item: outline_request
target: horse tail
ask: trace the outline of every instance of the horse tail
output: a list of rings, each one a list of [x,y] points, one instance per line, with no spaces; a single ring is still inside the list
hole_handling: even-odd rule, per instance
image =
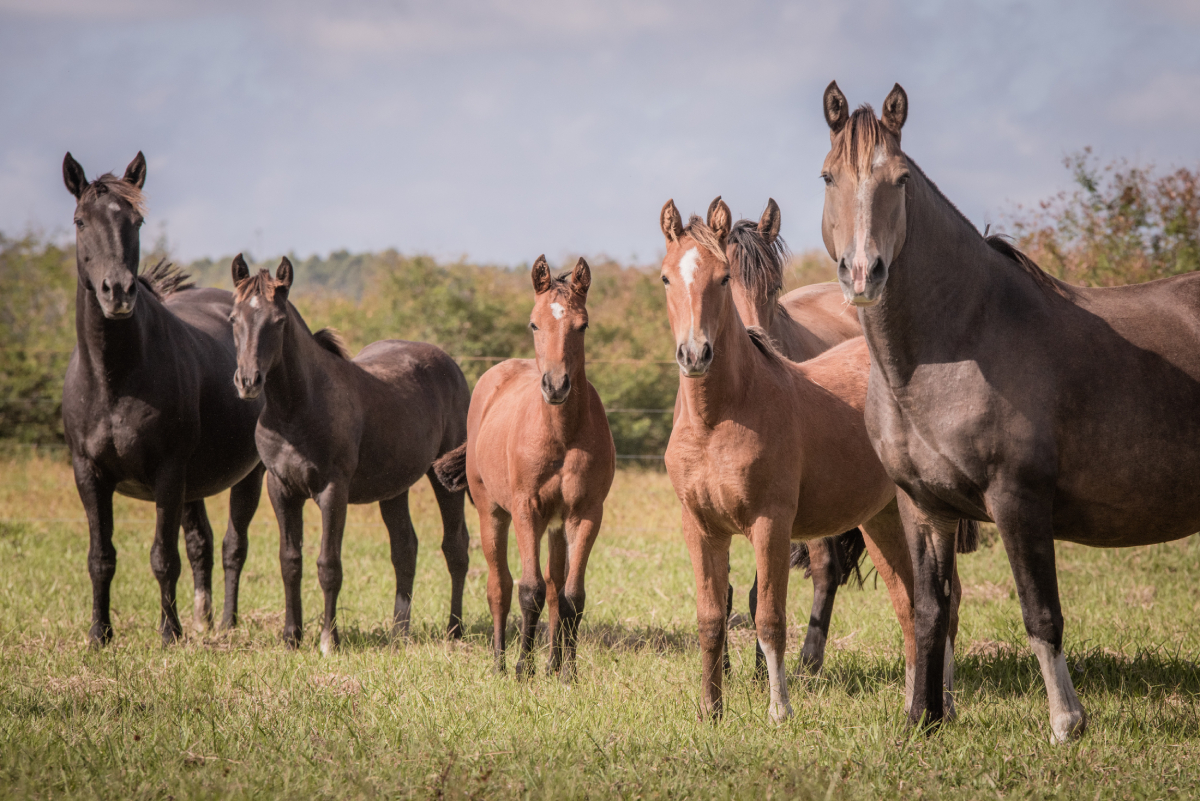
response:
[[[866,553],[865,542],[861,529],[856,528],[831,538],[841,567],[841,572],[837,579],[838,585],[847,585],[851,577],[855,577],[855,583],[860,589],[866,581],[860,566]],[[793,542],[791,548],[790,566],[797,569],[804,568],[806,577],[811,576],[810,554],[807,545],[802,542]]]
[[[979,526],[978,522],[974,520],[960,519],[957,526],[956,535],[956,553],[963,554],[973,553],[978,549],[979,543]]]
[[[469,488],[466,476],[466,445],[465,441],[462,445],[444,454],[433,462],[432,467],[435,474],[440,483],[448,490],[452,492],[459,492]]]

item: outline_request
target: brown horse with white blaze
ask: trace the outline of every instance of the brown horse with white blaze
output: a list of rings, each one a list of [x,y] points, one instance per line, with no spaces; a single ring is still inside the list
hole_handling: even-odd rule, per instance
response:
[[[666,455],[666,467],[683,508],[682,526],[695,574],[702,659],[703,711],[716,717],[721,713],[730,542],[736,533],[747,536],[755,550],[759,584],[756,624],[759,645],[765,655],[770,686],[770,718],[777,721],[792,715],[783,663],[790,542],[834,535],[861,526],[872,561],[884,581],[904,635],[906,660],[911,666],[914,655],[911,564],[895,501],[895,488],[873,450],[861,414],[867,391],[868,357],[863,339],[853,339],[802,365],[790,362],[776,351],[762,330],[745,328],[732,301],[726,243],[730,228],[730,210],[718,197],[709,208],[707,223],[694,216],[685,228],[672,200],[664,206],[660,220],[668,249],[661,268],[671,326],[677,343],[681,400]],[[956,607],[960,594],[955,576],[953,598]]]
[[[513,590],[507,558],[509,522],[516,528],[522,573],[518,587],[522,615],[520,654],[516,670],[519,678],[533,673],[532,651],[538,618],[547,599],[552,644],[549,671],[569,680],[574,676],[577,634],[585,603],[584,574],[602,520],[603,506],[614,477],[615,450],[603,404],[585,374],[584,333],[589,323],[585,305],[592,274],[581,257],[571,274],[553,278],[543,255],[533,264],[532,277],[536,295],[529,326],[533,334],[536,359],[510,359],[488,370],[478,381],[471,400],[465,448],[434,466],[447,486],[459,486],[464,474],[479,513],[482,546],[489,569],[487,594],[494,625],[494,652],[496,672],[504,671],[505,633]],[[540,538],[549,531],[548,580],[543,577],[540,561]]]

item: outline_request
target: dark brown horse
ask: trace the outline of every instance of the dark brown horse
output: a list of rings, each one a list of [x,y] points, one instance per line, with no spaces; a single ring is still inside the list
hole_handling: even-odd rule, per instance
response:
[[[203,499],[231,487],[229,523],[222,547],[226,587],[222,625],[236,624],[239,577],[247,554],[247,531],[261,494],[262,470],[252,437],[260,405],[239,402],[231,382],[237,362],[229,319],[233,296],[223,290],[190,288],[185,276],[161,264],[144,276],[138,275],[146,163],[140,151],[121,179],[108,173],[89,184],[82,168],[68,152],[63,162],[64,182],[78,202],[74,217],[77,240],[76,346],[69,363],[63,394],[64,433],[71,453],[77,488],[88,518],[90,537],[88,564],[93,590],[93,615],[88,641],[99,646],[111,640],[110,587],[116,568],[112,506],[113,492],[156,503],[157,517],[150,562],[160,587],[161,613],[160,628],[165,644],[183,633],[176,609],[176,585],[181,569],[178,540],[181,521],[194,579],[194,615],[197,626],[210,626],[213,537]]]
[[[602,521],[603,505],[614,476],[615,450],[603,404],[585,374],[584,333],[589,323],[585,303],[591,279],[589,267],[581,258],[570,275],[553,278],[543,255],[536,260],[532,270],[535,298],[531,319],[536,359],[510,359],[488,370],[478,381],[471,401],[465,450],[438,466],[440,476],[452,486],[460,484],[464,472],[479,512],[482,547],[489,567],[488,598],[494,624],[495,670],[504,670],[505,634],[513,584],[507,558],[508,526],[515,524],[522,569],[518,592],[522,615],[520,654],[516,671],[519,678],[533,674],[532,650],[538,618],[548,598],[551,638],[550,673],[560,672],[564,681],[574,677],[577,633],[585,605],[585,569]],[[548,582],[543,576],[540,563],[541,537],[549,531]]]
[[[823,232],[847,300],[856,304],[872,354],[867,416],[871,437],[889,473],[899,486],[917,574],[918,659],[916,692],[909,719],[942,720],[940,652],[950,618],[945,589],[954,569],[953,520],[963,517],[996,522],[1013,570],[1029,642],[1040,663],[1049,701],[1052,742],[1081,735],[1087,723],[1063,654],[1063,623],[1055,567],[1055,539],[1103,547],[1141,545],[1186,537],[1200,528],[1200,274],[1191,274],[1128,287],[1093,289],[1070,286],[1051,278],[1004,240],[983,237],[900,149],[900,133],[908,112],[907,96],[898,84],[885,100],[881,120],[866,106],[851,114],[843,93],[831,82],[823,98],[833,146],[823,165],[826,190]]]
[[[326,328],[313,334],[288,298],[294,271],[285,257],[273,279],[265,269],[252,278],[240,254],[231,265],[237,294],[232,316],[238,364],[234,383],[243,399],[265,398],[256,433],[257,447],[269,472],[267,486],[280,527],[280,557],[285,593],[284,642],[296,647],[302,639],[301,581],[304,502],[312,497],[322,512],[322,533],[317,575],[325,601],[320,647],[327,654],[339,645],[335,606],[342,583],[341,549],[347,505],[377,502],[390,538],[396,585],[392,633],[403,636],[408,631],[418,543],[408,509],[408,491],[424,474],[430,479],[443,520],[442,550],[453,582],[448,634],[462,636],[462,597],[468,564],[468,534],[464,519],[464,491],[449,491],[433,476],[432,462],[465,441],[469,389],[460,368],[448,355],[431,344],[392,340],[370,343],[351,361],[336,333]]]
[[[862,334],[855,310],[844,301],[837,283],[819,284],[800,288],[779,299],[783,284],[783,269],[789,254],[780,233],[781,217],[778,205],[770,198],[760,220],[740,220],[732,226],[726,246],[732,277],[732,299],[745,326],[763,328],[781,353],[793,362],[807,361],[837,344]],[[821,669],[837,588],[859,573],[858,563],[865,550],[862,533],[856,528],[835,537],[792,543],[792,564],[805,567],[813,582],[813,604],[798,666],[815,674]],[[756,674],[765,675],[766,665],[762,649],[756,649]],[[750,592],[750,614],[755,618],[757,605],[757,579]]]
[[[680,371],[680,402],[666,454],[666,466],[682,508],[682,530],[694,567],[702,661],[703,711],[716,717],[721,711],[730,543],[734,535],[746,535],[755,549],[760,601],[755,621],[760,649],[765,653],[770,687],[769,718],[777,721],[792,715],[783,663],[790,542],[831,536],[861,525],[873,564],[884,580],[904,636],[907,664],[914,660],[912,573],[909,553],[895,501],[896,490],[873,451],[863,418],[869,360],[864,339],[854,338],[799,366],[780,355],[762,329],[746,330],[732,300],[726,245],[731,223],[729,209],[718,197],[709,208],[707,223],[694,216],[685,228],[672,201],[667,202],[660,217],[667,249],[661,270]],[[956,575],[948,586],[955,614],[959,595]],[[952,644],[943,655],[952,664]]]

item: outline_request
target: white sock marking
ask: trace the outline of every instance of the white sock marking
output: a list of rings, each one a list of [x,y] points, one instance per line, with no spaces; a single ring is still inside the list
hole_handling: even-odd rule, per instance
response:
[[[786,673],[783,662],[782,655],[775,652],[774,648],[759,639],[759,644],[765,656],[768,672],[770,691],[769,717],[772,722],[778,723],[792,717],[793,713],[790,705]]]
[[[1031,636],[1029,640],[1031,647],[1038,659],[1046,686],[1052,731],[1051,744],[1060,744],[1077,737],[1085,730],[1087,721],[1086,714],[1076,694],[1063,653],[1047,642]]]

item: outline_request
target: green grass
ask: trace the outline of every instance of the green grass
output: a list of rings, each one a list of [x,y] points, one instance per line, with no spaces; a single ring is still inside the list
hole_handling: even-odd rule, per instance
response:
[[[292,653],[278,643],[283,604],[274,522],[266,498],[253,525],[242,596],[243,626],[231,635],[191,635],[183,645],[163,650],[157,631],[157,586],[148,567],[152,507],[123,499],[117,503],[119,564],[113,591],[116,639],[101,653],[83,647],[90,616],[86,528],[68,469],[60,457],[15,457],[0,463],[0,795],[15,797],[189,798],[231,795],[270,797],[813,797],[1162,798],[1195,795],[1200,786],[1200,628],[1197,624],[1200,545],[1195,540],[1138,549],[1102,551],[1062,544],[1058,551],[1069,659],[1091,726],[1080,744],[1051,747],[1044,688],[1025,640],[1009,567],[998,543],[960,562],[965,592],[958,656],[958,721],[928,739],[904,727],[900,636],[882,586],[840,593],[823,676],[792,681],[795,720],[780,727],[766,721],[766,690],[752,681],[753,633],[743,626],[732,630],[734,667],[724,720],[715,725],[697,721],[699,659],[691,569],[678,530],[678,508],[666,476],[652,471],[622,471],[615,482],[589,574],[578,682],[570,688],[541,676],[529,683],[492,675],[482,557],[474,549],[464,605],[469,635],[461,645],[442,641],[449,591],[433,494],[422,483],[411,501],[421,545],[410,642],[394,646],[385,639],[394,586],[385,532],[374,507],[353,508],[345,540],[345,583],[340,606],[343,650],[326,659],[316,649],[320,595],[315,573],[319,518],[314,505],[307,508],[304,648]],[[793,572],[788,663],[793,665],[811,597],[811,585]],[[742,614],[753,570],[751,549],[740,541],[734,547],[735,606]],[[209,503],[215,529],[224,530],[225,497]],[[190,616],[190,574],[185,567],[179,605]],[[220,569],[213,586],[220,609]]]

